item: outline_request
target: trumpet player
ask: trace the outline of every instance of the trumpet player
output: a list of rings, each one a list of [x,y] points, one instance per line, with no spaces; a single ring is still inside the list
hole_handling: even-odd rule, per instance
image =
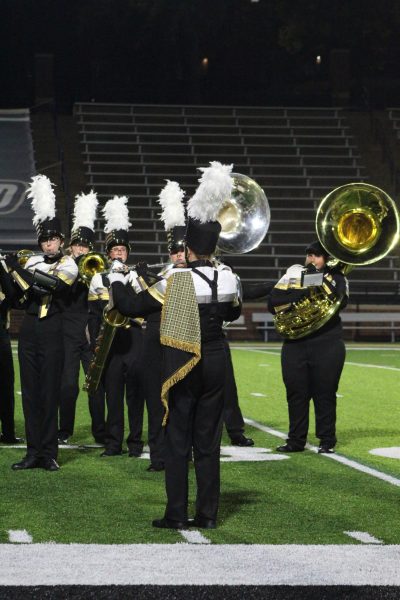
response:
[[[142,382],[142,334],[141,323],[131,320],[129,328],[122,327],[117,330],[108,355],[102,378],[105,391],[107,410],[104,457],[122,455],[124,435],[124,400],[125,394],[128,411],[129,434],[126,440],[130,457],[139,457],[143,451],[142,430],[143,426],[144,398]],[[106,220],[105,230],[107,255],[115,268],[123,271],[130,252],[129,233],[129,218],[126,197],[116,197],[107,202],[103,210]],[[89,326],[92,350],[96,350],[96,342],[102,326],[103,311],[109,300],[109,276],[105,274],[95,274],[92,279],[89,290]],[[128,285],[134,275],[129,272],[123,276]]]
[[[309,422],[309,402],[313,399],[315,411],[316,427],[316,436],[320,439],[319,453],[333,453],[336,442],[336,394],[345,358],[345,349],[339,312],[336,312],[316,329],[312,328],[300,339],[284,339],[281,357],[283,379],[286,389],[289,417],[289,431],[286,443],[276,449],[281,452],[299,452],[304,450],[307,438]],[[280,311],[295,310],[304,299],[309,299],[312,305],[314,285],[319,284],[332,299],[341,299],[339,311],[346,306],[348,298],[348,287],[346,277],[338,270],[330,269],[327,263],[329,255],[319,241],[313,241],[306,249],[305,270],[299,265],[292,266],[273,289],[269,297],[269,308],[274,315]],[[312,286],[307,284],[305,274],[307,270]],[[312,280],[319,277],[320,281]]]
[[[10,283],[15,283],[13,300],[19,307],[24,306],[26,310],[19,337],[18,354],[20,367],[22,399],[25,423],[27,446],[27,454],[23,459],[12,465],[12,470],[23,470],[41,467],[49,471],[56,471],[60,468],[56,461],[58,449],[57,438],[57,413],[64,356],[62,325],[62,299],[69,293],[78,273],[76,264],[71,257],[64,256],[62,250],[64,238],[59,220],[55,215],[55,198],[51,182],[44,175],[38,175],[32,179],[28,197],[32,199],[32,207],[35,213],[33,222],[36,227],[41,254],[29,258],[23,269],[14,256],[6,257],[7,275]]]
[[[76,403],[79,393],[79,377],[81,364],[86,374],[92,355],[89,344],[88,327],[88,284],[79,276],[75,281],[64,303],[63,320],[63,331],[65,356],[60,397],[58,438],[59,444],[65,444],[73,434],[74,430]],[[79,267],[80,260],[92,250],[95,236],[94,227],[98,202],[96,193],[92,191],[90,193],[77,195],[75,199],[73,221],[69,250],[71,256]],[[91,416],[93,437],[97,443],[104,444],[105,438],[105,402],[103,390],[101,384],[96,393],[89,395],[89,408]]]

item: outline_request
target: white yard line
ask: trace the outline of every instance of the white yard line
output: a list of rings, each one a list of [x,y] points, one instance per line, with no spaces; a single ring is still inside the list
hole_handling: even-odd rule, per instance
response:
[[[346,344],[346,349],[354,351],[368,351],[391,352],[400,352],[400,347],[395,347],[399,344],[393,345],[388,345],[387,347],[383,347],[377,346],[378,347],[356,346],[350,346]],[[245,350],[249,349],[256,350],[260,350],[267,349],[280,351],[283,344],[279,344],[251,345],[235,345],[234,343],[230,343],[230,348],[236,350]]]
[[[10,543],[27,544],[31,544],[32,542],[32,536],[25,530],[9,530],[8,532],[8,536]]]
[[[389,370],[396,371],[400,371],[400,368],[390,366],[380,365],[369,364],[365,363],[360,363],[347,361],[346,360],[345,365],[357,366],[367,368],[373,368]]]
[[[339,454],[321,454],[321,458],[328,458],[361,472],[367,474],[396,486],[400,487],[400,479],[375,469],[371,468]],[[245,423],[276,437],[283,439],[287,439],[287,434],[266,426],[252,419],[244,418]],[[310,444],[306,444],[306,448],[318,454],[318,448],[315,446]]]
[[[201,532],[197,530],[179,530],[179,532],[186,541],[191,544],[209,544],[212,542],[211,541],[201,534]]]
[[[400,545],[353,544],[341,545],[312,545],[188,544],[184,543],[123,545],[53,544],[0,545],[0,585],[22,586],[57,585],[287,585],[400,585]]]
[[[367,532],[353,531],[344,531],[345,534],[352,538],[365,544],[381,544],[384,543],[380,540],[371,535]]]
[[[400,368],[396,367],[389,366],[383,365],[379,365],[346,361],[345,365],[357,366],[361,367],[372,368],[383,369],[387,370],[400,371]],[[242,347],[242,348],[237,347],[233,349],[264,354],[268,354],[278,356],[280,356],[280,353],[261,349],[250,348],[246,348]]]

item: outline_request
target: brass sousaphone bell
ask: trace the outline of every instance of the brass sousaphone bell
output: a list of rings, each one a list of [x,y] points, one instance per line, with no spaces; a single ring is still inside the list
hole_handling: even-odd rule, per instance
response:
[[[375,186],[364,183],[351,183],[336,188],[321,200],[316,217],[316,229],[319,240],[333,260],[328,261],[329,266],[339,269],[343,274],[347,274],[356,266],[372,264],[384,258],[398,242],[400,237],[399,212],[394,202],[387,193]],[[331,298],[323,287],[310,290],[310,295],[289,308],[275,313],[275,329],[286,339],[299,339],[320,329],[340,308],[343,298]]]
[[[395,203],[389,195],[378,187],[364,183],[351,183],[337,188],[324,197],[319,206],[316,217],[316,230],[320,242],[337,263],[348,265],[347,272],[356,266],[371,264],[382,259],[392,250],[399,240],[399,214]]]
[[[268,230],[270,222],[270,210],[267,198],[262,188],[252,179],[244,174],[232,173],[233,185],[231,197],[227,199],[217,217],[222,227],[218,242],[217,253],[238,254],[244,254],[258,247],[264,238]]]

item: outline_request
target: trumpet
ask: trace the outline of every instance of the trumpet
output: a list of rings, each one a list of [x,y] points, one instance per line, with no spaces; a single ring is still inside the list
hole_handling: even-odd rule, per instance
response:
[[[78,270],[80,277],[85,284],[89,286],[92,278],[95,274],[107,272],[109,268],[109,262],[107,258],[100,254],[95,252],[87,252],[89,253],[80,256],[78,264]]]

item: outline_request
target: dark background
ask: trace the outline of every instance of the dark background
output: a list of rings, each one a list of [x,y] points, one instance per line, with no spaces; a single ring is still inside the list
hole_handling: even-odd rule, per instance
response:
[[[314,105],[347,104],[354,107],[382,107],[400,103],[400,2],[395,0],[57,0],[0,0],[0,107],[32,107],[46,97],[54,97],[60,110],[70,111],[74,100],[143,103],[277,105]],[[201,62],[208,57],[208,67]],[[321,63],[315,61],[319,54]]]

